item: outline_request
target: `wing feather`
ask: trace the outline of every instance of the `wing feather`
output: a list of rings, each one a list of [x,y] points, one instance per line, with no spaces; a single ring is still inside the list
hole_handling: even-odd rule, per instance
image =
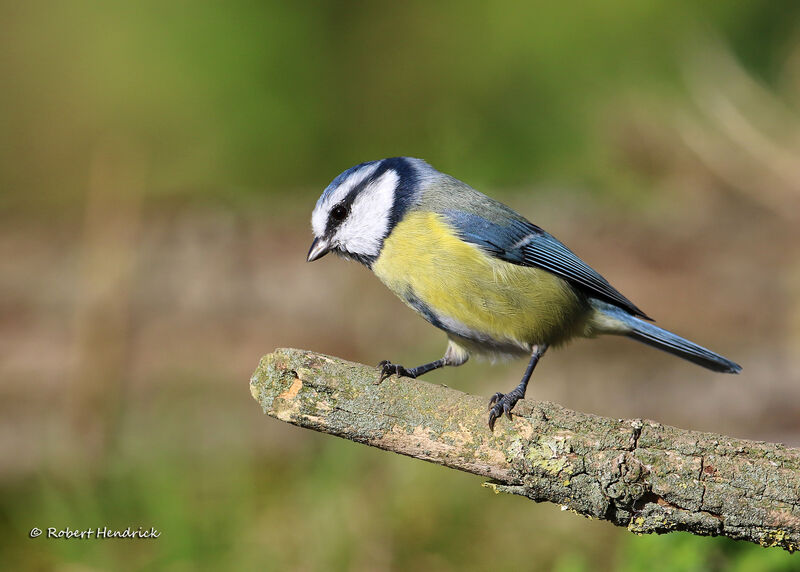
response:
[[[507,219],[500,222],[493,222],[475,213],[451,210],[447,211],[443,214],[462,240],[476,245],[497,258],[514,264],[541,268],[563,278],[588,295],[611,303],[636,316],[651,319],[617,290],[604,278],[558,240],[537,226],[521,218],[509,209]]]

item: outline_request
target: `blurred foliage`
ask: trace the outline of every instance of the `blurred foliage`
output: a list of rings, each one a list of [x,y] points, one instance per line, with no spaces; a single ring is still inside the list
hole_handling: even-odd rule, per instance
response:
[[[134,141],[147,158],[151,193],[287,193],[321,186],[346,167],[364,160],[401,154],[419,156],[476,184],[513,185],[545,180],[577,182],[595,179],[602,173],[603,148],[596,139],[597,123],[608,106],[629,93],[663,95],[681,91],[677,66],[688,42],[705,35],[721,36],[755,72],[772,82],[796,35],[800,4],[791,0],[718,2],[617,0],[603,3],[586,0],[563,3],[479,2],[258,2],[105,2],[84,0],[56,2],[5,2],[0,25],[0,72],[5,82],[0,94],[0,187],[4,201],[59,205],[81,196],[86,184],[85,172],[94,150],[110,138]]]
[[[544,506],[480,490],[480,479],[286,427],[259,416],[242,382],[268,344],[335,347],[354,360],[412,340],[403,351],[422,361],[440,340],[432,330],[420,345],[412,322],[394,318],[402,305],[366,288],[358,270],[292,266],[304,253],[309,209],[322,187],[340,171],[360,161],[399,154],[418,156],[480,188],[530,189],[533,183],[586,189],[634,203],[671,176],[700,186],[713,175],[750,198],[745,216],[707,228],[709,198],[698,193],[684,210],[661,209],[647,221],[648,229],[630,239],[608,238],[620,222],[609,209],[598,224],[587,206],[575,223],[612,254],[641,261],[640,293],[659,275],[664,290],[694,292],[704,281],[685,283],[695,264],[712,284],[737,284],[703,308],[713,316],[732,315],[723,334],[738,337],[741,315],[760,324],[751,354],[766,363],[756,375],[793,384],[791,376],[765,347],[782,332],[768,312],[726,311],[751,306],[739,300],[790,299],[791,281],[773,271],[747,274],[720,253],[753,245],[769,269],[781,268],[797,243],[769,216],[785,211],[797,177],[776,198],[762,191],[764,177],[784,167],[729,152],[730,134],[711,119],[698,153],[716,172],[679,158],[669,134],[651,133],[636,113],[655,100],[680,111],[692,97],[684,69],[709,45],[721,46],[777,99],[798,105],[800,5],[796,0],[549,2],[387,2],[167,1],[33,1],[0,3],[0,214],[4,215],[0,241],[4,262],[26,276],[0,278],[0,354],[14,364],[0,364],[3,416],[19,424],[0,464],[0,565],[7,569],[78,570],[110,569],[475,570],[495,568],[546,570],[800,570],[800,560],[776,549],[677,534],[644,538]],[[75,390],[64,371],[81,362],[98,378],[94,390],[110,401],[109,444],[97,463],[84,462],[84,442],[74,443],[61,401]],[[31,526],[86,527],[154,526],[163,532],[157,541],[52,541],[26,538]],[[743,417],[725,413],[736,400],[784,406],[785,427],[796,430],[790,408],[780,393],[758,385],[753,395],[715,386],[716,417],[697,404],[679,404],[709,424]],[[654,356],[633,357],[609,343],[597,351],[621,353],[606,378],[635,377]],[[581,384],[580,360],[558,361],[571,390],[598,405],[603,388]],[[447,371],[435,380],[478,391],[489,366],[472,366],[469,376]],[[630,393],[633,408],[658,407],[665,394],[645,387]],[[260,207],[250,210],[202,209],[203,202],[252,201]],[[793,157],[797,136],[789,121],[777,121],[786,132],[785,156]],[[25,226],[14,214],[35,218],[43,213],[49,224]],[[103,338],[113,338],[117,352],[105,364]],[[491,370],[497,379],[517,377],[516,366]],[[275,217],[273,211],[286,205],[303,216]],[[706,80],[728,96],[728,86],[711,73]],[[336,305],[318,295],[320,280],[337,300]],[[800,317],[796,302],[773,311]],[[703,254],[693,246],[717,230]],[[187,215],[170,203],[202,205]],[[26,460],[47,458],[38,469],[26,469]],[[395,327],[375,336],[377,323]],[[368,305],[345,320],[344,311]]]
[[[65,569],[58,566],[81,564],[80,570],[487,570],[500,565],[510,570],[556,570],[560,572],[614,570],[625,572],[798,571],[797,557],[781,550],[722,539],[699,538],[684,533],[637,537],[604,523],[582,520],[551,505],[534,506],[507,495],[498,496],[479,486],[481,479],[322,436],[312,438],[301,455],[294,451],[289,464],[281,451],[259,456],[239,450],[192,457],[163,443],[177,437],[174,424],[157,420],[158,431],[138,430],[139,446],[122,447],[99,481],[83,473],[52,475],[45,471],[29,482],[6,488],[0,503],[0,522],[9,530],[0,537],[3,565],[9,570]],[[103,526],[115,529],[155,526],[162,536],[149,540],[55,540],[26,538],[31,526],[83,529]],[[171,415],[170,406],[161,413]]]

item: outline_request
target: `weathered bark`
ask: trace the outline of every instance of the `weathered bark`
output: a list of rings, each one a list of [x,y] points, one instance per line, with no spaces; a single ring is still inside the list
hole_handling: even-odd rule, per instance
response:
[[[251,381],[251,392],[267,414],[283,421],[493,479],[485,486],[538,501],[550,501],[584,516],[609,521],[636,533],[662,533],[679,530],[701,535],[721,535],[794,551],[800,543],[800,451],[777,444],[741,440],[715,434],[683,430],[643,419],[617,420],[571,411],[550,402],[520,401],[513,420],[499,419],[494,434],[487,427],[487,399],[418,380],[391,378],[378,385],[375,368],[301,350],[281,349],[263,358]]]

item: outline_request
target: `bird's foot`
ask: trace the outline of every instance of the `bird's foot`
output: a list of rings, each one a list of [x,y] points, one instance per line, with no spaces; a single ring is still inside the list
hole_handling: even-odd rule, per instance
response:
[[[488,424],[491,431],[493,431],[496,420],[504,414],[510,419],[512,419],[512,410],[518,401],[524,397],[523,392],[516,388],[507,394],[499,393],[495,393],[491,398],[489,402],[489,413]]]
[[[416,376],[413,372],[400,365],[394,364],[387,360],[384,360],[379,363],[377,367],[381,372],[378,384],[382,383],[386,379],[392,375],[396,375],[399,377],[406,377],[415,378]]]

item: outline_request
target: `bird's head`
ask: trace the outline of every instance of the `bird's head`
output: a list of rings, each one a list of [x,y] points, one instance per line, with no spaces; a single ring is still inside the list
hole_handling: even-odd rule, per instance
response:
[[[370,266],[379,256],[384,240],[417,196],[425,169],[431,169],[423,160],[399,157],[363,163],[346,170],[335,178],[322,193],[312,213],[312,228],[315,237],[308,254],[308,261],[317,260],[329,252],[334,252],[346,258],[351,258]]]

